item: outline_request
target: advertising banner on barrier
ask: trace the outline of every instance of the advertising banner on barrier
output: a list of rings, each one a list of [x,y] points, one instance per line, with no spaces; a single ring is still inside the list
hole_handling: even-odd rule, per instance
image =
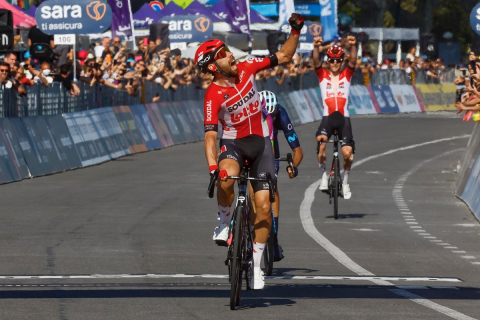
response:
[[[188,119],[183,102],[172,102],[172,107],[174,110],[172,114],[184,137],[186,142],[190,142],[197,141],[198,137],[195,134]]]
[[[21,119],[31,142],[34,144],[36,149],[43,161],[43,164],[47,174],[64,171],[68,169],[60,154],[55,142],[49,133],[46,121],[41,117],[25,117]]]
[[[144,105],[136,105],[129,107],[132,113],[139,128],[148,150],[153,150],[162,148],[162,145],[156,133],[153,125],[149,117]]]
[[[77,113],[71,113],[63,114],[66,123],[80,157],[83,167],[101,163],[109,160],[111,158],[105,154],[100,154],[96,146],[95,139],[99,139],[92,126],[90,129],[82,111]]]
[[[6,140],[10,146],[12,150],[12,155],[15,162],[15,165],[18,169],[19,174],[22,179],[31,178],[30,172],[27,166],[19,139],[18,139],[13,127],[11,123],[9,118],[0,118],[0,126],[4,135]],[[27,149],[29,146],[27,143]]]
[[[113,107],[113,110],[125,137],[130,150],[133,153],[148,151],[144,141],[133,115],[128,106],[120,106],[118,107]]]
[[[90,121],[92,125],[98,136],[98,143],[97,148],[99,149],[106,150],[107,154],[110,159],[115,159],[127,155],[131,153],[126,145],[126,141],[123,143],[119,143],[118,138],[118,131],[109,129],[112,125],[110,120],[109,113],[113,114],[113,110],[110,108],[101,108],[89,110],[84,112],[85,117]],[[125,140],[123,134],[119,137],[123,140]],[[117,126],[121,134],[121,130],[119,127],[117,121]]]
[[[107,108],[102,108],[108,111],[104,113],[100,116],[105,117],[105,122],[108,126],[107,131],[111,139],[115,146],[118,144],[120,150],[126,155],[130,155],[131,153],[125,137],[114,112],[112,106]]]
[[[292,101],[288,93],[281,93],[276,95],[279,102],[287,111],[289,115],[291,121],[294,126],[299,125],[302,123],[300,117],[297,112],[293,102]]]
[[[468,205],[477,218],[480,219],[480,155],[476,160],[473,166],[470,174],[461,197]]]
[[[350,87],[350,103],[354,106],[355,114],[376,114],[378,113],[375,107],[370,94],[369,90],[364,86],[356,85]]]
[[[171,103],[167,102],[161,102],[157,104],[159,113],[167,126],[169,132],[174,144],[178,144],[185,143],[186,139],[181,130],[180,124],[175,119],[175,113],[171,105]]]
[[[145,105],[147,112],[154,127],[156,131],[158,138],[164,147],[168,147],[173,145],[174,143],[169,131],[168,127],[163,119],[161,114],[159,110],[159,106],[155,103],[151,103],[146,105]]]
[[[193,131],[197,137],[197,140],[203,140],[204,136],[204,119],[203,106],[199,103],[195,101],[184,101],[185,110]]]
[[[435,111],[446,110],[457,111],[458,109],[453,106],[455,99],[456,85],[452,84],[423,84],[421,85],[416,85],[418,95],[422,101],[426,111]]]
[[[22,180],[21,172],[20,171],[16,159],[15,161],[16,156],[3,131],[0,134],[0,183],[7,183]]]
[[[48,130],[57,147],[66,168],[71,169],[82,167],[82,164],[78,153],[65,121],[61,115],[53,115],[49,116],[43,116],[48,126]]]
[[[404,113],[415,112],[420,112],[422,111],[418,102],[418,100],[412,86],[406,85],[389,85],[394,98],[397,103],[400,112]]]
[[[399,109],[397,104],[389,87],[390,86],[383,85],[381,86],[373,86],[367,87],[371,94],[372,99],[375,99],[380,109],[380,113],[398,113]]]
[[[315,119],[313,120],[316,121],[321,120],[322,118],[323,111],[322,104],[314,89],[306,89],[302,90],[302,94],[303,93],[308,104],[313,114]]]
[[[456,182],[456,196],[462,196],[466,184],[471,174],[472,169],[475,162],[477,158],[480,154],[480,125],[477,123],[474,127],[472,134],[469,140],[465,151],[462,156],[461,165]]]
[[[290,99],[294,102],[294,106],[300,118],[301,123],[309,123],[315,121],[314,116],[312,112],[309,107],[304,95],[303,95],[301,91],[294,91],[289,93]]]
[[[12,126],[13,131],[22,149],[23,154],[26,162],[28,166],[31,176],[39,176],[49,174],[48,169],[44,164],[41,156],[37,150],[35,145],[30,140],[26,130],[20,118],[10,118],[10,123]]]

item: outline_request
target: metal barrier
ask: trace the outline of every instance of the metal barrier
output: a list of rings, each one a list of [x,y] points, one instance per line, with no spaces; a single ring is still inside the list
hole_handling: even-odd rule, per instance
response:
[[[116,89],[96,84],[92,87],[82,82],[77,83],[81,91],[79,96],[71,97],[69,92],[59,83],[55,82],[48,88],[41,85],[27,87],[28,95],[21,99],[13,89],[0,89],[0,100],[2,104],[0,108],[0,117],[20,117],[58,114],[76,112],[110,106],[133,105],[152,102],[157,96],[161,102],[196,101],[204,101],[205,90],[194,84],[187,86],[180,85],[176,90],[166,89],[153,82],[145,81],[143,90],[139,89],[137,96],[129,95],[125,89]],[[285,77],[282,84],[278,84],[276,78],[271,78],[257,82],[258,91],[267,90],[278,93],[285,93],[318,87],[318,79],[315,72],[309,72],[303,75],[295,77]],[[412,85],[412,77],[403,70],[397,69],[389,69],[385,70],[376,70],[375,74],[369,75],[370,79],[369,85]],[[427,75],[425,70],[415,71],[414,84],[454,83],[454,69],[439,70],[440,79],[434,79]],[[363,85],[365,80],[361,70],[357,68],[351,81],[352,85]]]
[[[61,83],[54,82],[48,88],[41,85],[35,85],[27,88],[28,96],[20,98],[14,89],[0,89],[0,101],[2,101],[2,106],[0,106],[0,117],[19,117],[49,115],[75,112],[110,106],[141,104],[140,89],[138,96],[134,97],[128,94],[126,90],[115,89],[97,84],[91,87],[87,84],[80,82],[77,83],[81,92],[79,96],[71,97],[69,92],[65,89]]]

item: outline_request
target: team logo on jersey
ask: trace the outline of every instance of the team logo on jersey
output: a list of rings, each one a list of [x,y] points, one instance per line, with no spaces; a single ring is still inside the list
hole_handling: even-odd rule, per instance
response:
[[[225,94],[223,97],[225,100],[229,98],[230,97],[229,94]]]
[[[242,71],[239,77],[239,81],[241,82],[243,78],[244,74],[245,76],[245,71]]]

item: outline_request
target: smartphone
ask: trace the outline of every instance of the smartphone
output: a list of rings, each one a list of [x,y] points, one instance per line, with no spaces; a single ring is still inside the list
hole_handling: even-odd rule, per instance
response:
[[[148,46],[148,39],[146,36],[143,40],[143,44],[146,46]]]
[[[121,42],[124,42],[125,41],[125,37],[122,37],[121,40]]]
[[[107,56],[106,54],[106,60],[108,64],[109,62],[109,65],[112,61],[112,58],[110,54],[108,54]]]

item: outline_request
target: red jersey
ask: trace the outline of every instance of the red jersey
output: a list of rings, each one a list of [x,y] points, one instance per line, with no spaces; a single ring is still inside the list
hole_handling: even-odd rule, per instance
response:
[[[229,87],[219,86],[213,83],[206,90],[204,102],[204,119],[205,131],[217,131],[219,121],[223,129],[220,138],[225,139],[236,139],[245,137],[254,134],[264,137],[268,137],[268,129],[263,121],[260,100],[255,80],[255,74],[260,71],[271,67],[271,63],[270,58],[252,58],[236,65],[239,71],[238,75],[235,79],[235,87]]]
[[[338,82],[336,91],[332,83],[332,79],[331,72],[323,68],[316,69],[316,72],[319,79],[319,83],[324,111],[324,116],[327,116],[336,111],[338,111],[346,117],[349,117],[348,102],[350,87],[350,83],[355,70],[347,66],[338,76]]]

